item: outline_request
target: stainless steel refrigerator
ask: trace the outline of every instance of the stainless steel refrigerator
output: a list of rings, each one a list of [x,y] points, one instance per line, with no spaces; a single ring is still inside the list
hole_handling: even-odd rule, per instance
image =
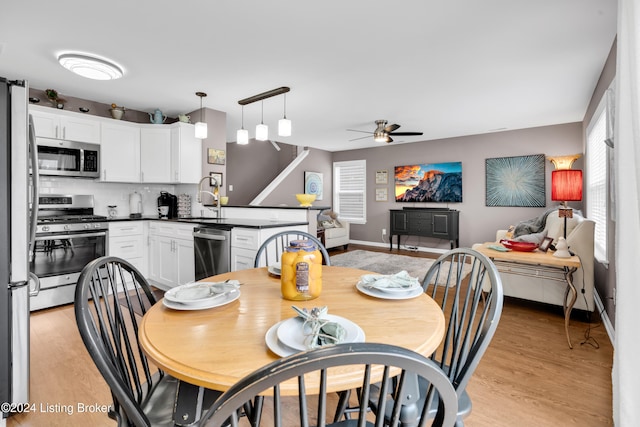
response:
[[[35,176],[29,173],[29,164],[36,161],[33,128],[28,116],[28,84],[24,81],[14,81],[0,77],[0,403],[12,403],[16,404],[29,402],[29,280],[33,275],[29,273],[28,260],[30,248],[32,249],[37,209],[37,166]],[[8,417],[10,406],[2,405],[2,418]],[[29,205],[35,201],[33,218],[31,217]],[[33,149],[29,148],[31,142]]]

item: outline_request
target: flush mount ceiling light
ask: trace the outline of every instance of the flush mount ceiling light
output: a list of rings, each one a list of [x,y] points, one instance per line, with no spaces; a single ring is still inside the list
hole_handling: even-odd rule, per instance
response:
[[[83,77],[98,80],[113,80],[123,77],[123,70],[117,65],[107,60],[83,54],[69,53],[58,55],[58,62],[65,68]]]
[[[206,139],[208,135],[207,123],[203,119],[204,111],[203,113],[202,99],[208,95],[203,92],[197,92],[195,93],[200,99],[200,121],[195,123],[195,137],[199,139]]]

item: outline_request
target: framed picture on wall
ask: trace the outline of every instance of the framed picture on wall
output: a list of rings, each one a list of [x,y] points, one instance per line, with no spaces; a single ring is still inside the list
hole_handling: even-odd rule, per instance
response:
[[[388,184],[388,171],[386,170],[379,170],[381,171],[376,171],[375,182],[375,184]]]
[[[542,207],[546,206],[545,183],[545,154],[495,158],[485,159],[486,191],[486,206],[497,207]]]
[[[323,174],[318,172],[304,171],[304,193],[309,194],[316,194],[316,200],[322,200],[323,196]]]
[[[210,184],[212,187],[215,186],[216,182],[219,187],[222,187],[223,183],[223,174],[221,173],[211,172],[209,173],[210,177]]]
[[[216,149],[210,148],[208,150],[208,156],[207,160],[209,164],[213,164],[224,165],[225,163],[226,158],[226,154],[225,150],[220,150]]]
[[[376,188],[375,191],[375,201],[387,201],[388,199],[388,189],[386,188]]]

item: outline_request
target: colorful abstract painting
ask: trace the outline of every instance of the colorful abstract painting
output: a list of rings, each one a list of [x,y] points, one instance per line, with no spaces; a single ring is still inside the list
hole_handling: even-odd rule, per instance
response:
[[[545,182],[545,154],[486,159],[486,206],[513,207],[546,207]]]
[[[440,202],[444,203],[453,202],[462,202],[462,166],[461,162],[449,162],[447,163],[434,163],[396,166],[394,171],[395,185],[395,196],[396,202]]]

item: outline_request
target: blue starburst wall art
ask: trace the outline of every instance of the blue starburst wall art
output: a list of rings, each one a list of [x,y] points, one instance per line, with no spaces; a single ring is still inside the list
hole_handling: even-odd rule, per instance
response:
[[[546,207],[545,182],[545,154],[534,155],[507,157],[486,159],[486,206],[507,207]]]

